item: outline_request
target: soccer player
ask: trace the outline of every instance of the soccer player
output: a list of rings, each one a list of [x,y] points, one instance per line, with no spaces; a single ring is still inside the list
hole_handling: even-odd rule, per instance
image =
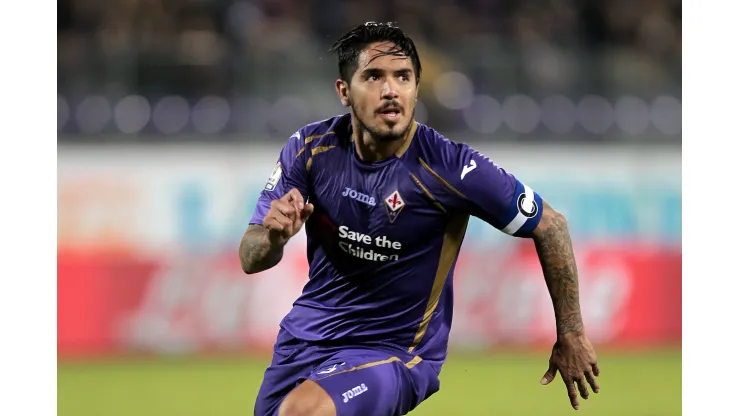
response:
[[[306,224],[309,279],[301,294],[281,323],[271,364],[267,369],[255,405],[255,415],[306,416],[386,416],[407,414],[440,388],[438,376],[446,357],[453,310],[453,271],[470,215],[478,217],[505,233],[534,241],[555,311],[557,336],[542,384],[549,384],[560,371],[573,408],[579,407],[577,390],[585,400],[591,390],[598,392],[596,355],[584,331],[580,310],[577,271],[566,220],[528,186],[468,145],[451,141],[413,118],[422,66],[413,41],[395,25],[369,22],[352,29],[331,48],[338,55],[339,77],[335,85],[339,98],[350,113],[306,125],[289,138],[263,191],[240,245],[241,266],[247,274],[257,273],[279,264],[286,242]]]

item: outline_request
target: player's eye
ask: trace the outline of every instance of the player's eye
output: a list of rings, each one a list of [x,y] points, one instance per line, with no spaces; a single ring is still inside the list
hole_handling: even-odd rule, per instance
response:
[[[410,80],[410,77],[407,75],[405,74],[398,77],[402,80],[400,81],[406,82]]]
[[[368,78],[368,80],[373,81],[379,81],[380,79],[381,78],[377,75],[370,75]]]

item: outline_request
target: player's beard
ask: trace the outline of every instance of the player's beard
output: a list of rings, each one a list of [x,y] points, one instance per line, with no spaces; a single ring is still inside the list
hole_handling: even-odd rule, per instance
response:
[[[351,105],[352,116],[356,119],[362,131],[366,131],[370,133],[371,137],[378,142],[392,142],[404,138],[412,126],[415,110],[412,112],[411,116],[408,120],[407,124],[402,130],[398,131],[392,128],[389,131],[383,132],[376,128],[368,126],[358,115],[358,113],[355,109],[354,105]],[[397,127],[398,123],[393,126],[393,127]]]

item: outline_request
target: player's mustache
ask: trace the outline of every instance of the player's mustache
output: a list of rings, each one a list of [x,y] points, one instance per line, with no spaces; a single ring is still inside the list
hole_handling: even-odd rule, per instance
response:
[[[399,103],[395,101],[391,101],[386,103],[380,107],[377,111],[379,113],[383,112],[390,109],[396,110],[400,112],[404,111],[403,110],[403,108]]]

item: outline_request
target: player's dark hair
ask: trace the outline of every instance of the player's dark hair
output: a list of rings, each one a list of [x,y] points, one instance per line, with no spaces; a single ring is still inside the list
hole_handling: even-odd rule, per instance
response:
[[[417,83],[419,82],[421,74],[421,63],[413,40],[392,22],[385,23],[367,22],[352,29],[334,43],[330,51],[337,55],[340,78],[349,84],[353,74],[357,70],[359,55],[367,45],[377,42],[392,42],[396,47],[378,56],[386,55],[405,56],[411,60]]]

